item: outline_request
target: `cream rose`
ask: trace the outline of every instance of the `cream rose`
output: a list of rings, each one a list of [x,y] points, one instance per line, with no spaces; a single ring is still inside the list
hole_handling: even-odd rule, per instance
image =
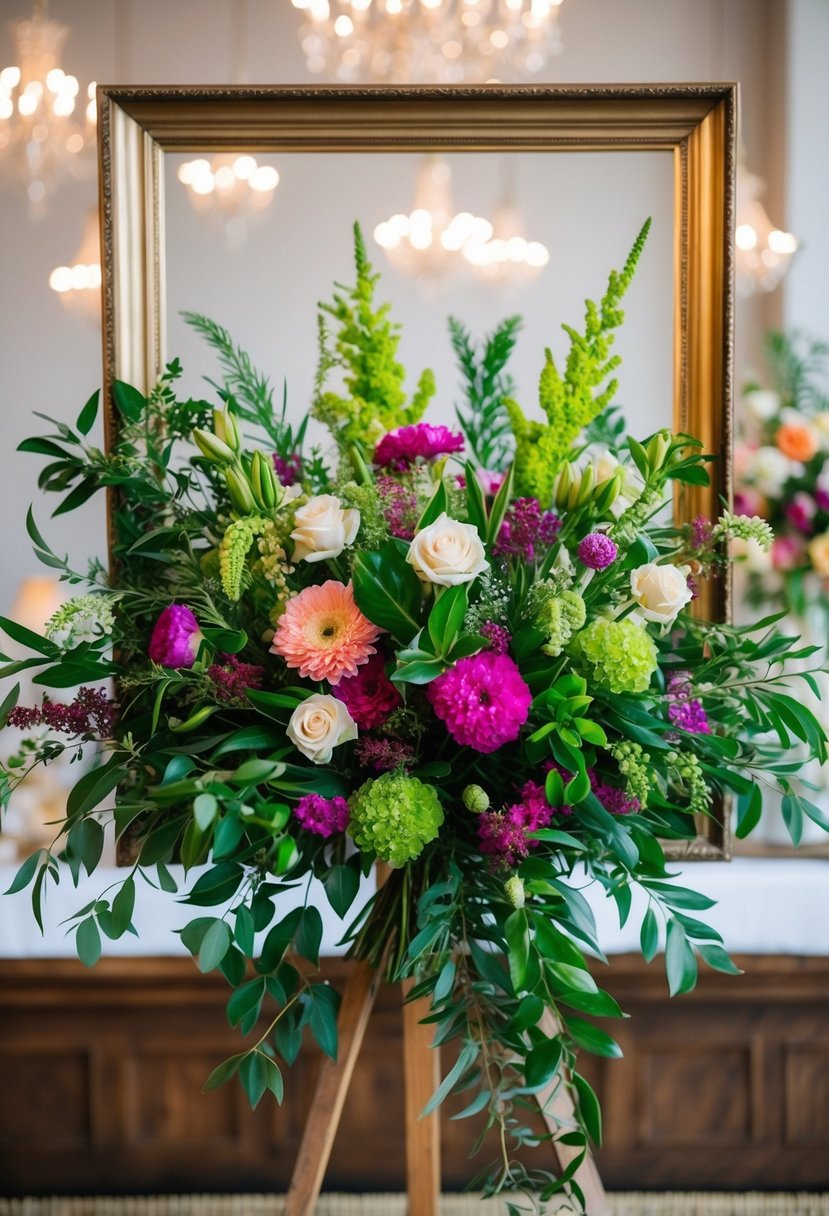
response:
[[[649,563],[638,567],[631,574],[631,591],[643,617],[649,621],[669,625],[675,620],[679,612],[692,598],[692,593],[687,583],[687,568]]]
[[[360,512],[355,509],[344,509],[336,495],[319,495],[312,498],[295,512],[295,528],[290,534],[295,543],[292,559],[316,562],[338,556],[346,546],[353,543],[360,525]]]
[[[344,742],[358,738],[357,726],[343,702],[328,694],[312,694],[295,709],[288,723],[287,735],[298,750],[315,764],[327,764],[331,761],[333,748]]]
[[[829,576],[829,531],[814,537],[808,544],[808,553],[813,567],[817,573],[823,577]]]
[[[411,542],[406,559],[422,579],[443,586],[451,586],[469,582],[489,568],[482,542],[475,526],[451,519],[444,511],[434,522],[420,531]]]

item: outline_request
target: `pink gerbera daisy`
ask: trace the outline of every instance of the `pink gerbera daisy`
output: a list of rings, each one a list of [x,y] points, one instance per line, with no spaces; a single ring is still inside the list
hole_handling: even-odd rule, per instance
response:
[[[327,680],[332,686],[338,684],[342,677],[356,675],[359,666],[367,662],[376,649],[372,644],[381,631],[362,614],[355,602],[352,585],[330,580],[323,584],[307,587],[287,603],[276,632],[271,649],[282,657],[290,668],[297,668],[301,677],[316,680]]]

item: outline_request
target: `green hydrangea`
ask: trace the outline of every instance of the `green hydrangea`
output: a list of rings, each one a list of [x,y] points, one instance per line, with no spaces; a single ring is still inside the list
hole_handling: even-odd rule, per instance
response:
[[[545,653],[553,657],[557,657],[578,631],[584,626],[586,618],[586,610],[583,598],[575,591],[567,590],[560,593],[544,595],[542,591],[544,584],[538,584],[539,592],[535,595],[534,612],[534,623],[547,634],[547,642],[542,648]]]
[[[398,772],[390,772],[365,782],[349,799],[350,816],[349,833],[360,848],[373,851],[380,859],[398,867],[419,856],[425,845],[437,836],[444,817],[441,805],[434,789],[417,779]]]
[[[568,649],[572,657],[590,667],[593,680],[614,694],[646,692],[657,665],[657,649],[654,641],[644,628],[630,619],[612,620],[603,617],[596,619],[575,636]]]
[[[344,507],[357,509],[360,513],[360,527],[354,548],[377,549],[388,537],[388,530],[380,497],[374,485],[358,485],[353,479],[337,485],[336,491]]]
[[[643,809],[647,806],[651,785],[651,777],[652,771],[650,767],[651,757],[638,743],[628,740],[613,744],[610,748],[611,754],[616,761],[620,772],[625,779],[626,792],[628,797],[637,799]]]

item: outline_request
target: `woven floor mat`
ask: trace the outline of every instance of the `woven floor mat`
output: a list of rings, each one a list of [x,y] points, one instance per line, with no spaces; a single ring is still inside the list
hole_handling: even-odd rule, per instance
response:
[[[281,1216],[283,1199],[275,1195],[180,1196],[0,1199],[0,1216]],[[610,1195],[612,1216],[829,1216],[829,1194],[629,1193]],[[368,1195],[325,1195],[318,1202],[316,1216],[406,1216],[406,1198],[397,1194],[372,1194]],[[504,1216],[505,1206],[499,1201],[484,1202],[474,1196],[443,1196],[440,1216]]]

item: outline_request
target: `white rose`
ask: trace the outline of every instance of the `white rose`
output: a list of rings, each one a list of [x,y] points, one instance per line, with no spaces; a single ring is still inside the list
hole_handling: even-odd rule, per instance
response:
[[[331,761],[333,748],[344,742],[358,738],[357,726],[343,702],[328,694],[312,694],[296,708],[291,716],[287,729],[287,735],[298,750],[315,764],[327,764]]]
[[[755,451],[748,463],[746,475],[762,494],[773,498],[779,496],[785,482],[799,467],[774,446],[762,446]]]
[[[422,579],[445,587],[470,582],[477,576],[489,568],[482,542],[475,526],[451,519],[444,511],[433,523],[420,531],[411,542],[406,559]]]
[[[360,512],[355,509],[343,509],[339,499],[332,495],[319,495],[312,498],[295,512],[295,527],[291,534],[295,544],[293,555],[295,561],[303,559],[309,562],[316,562],[338,556],[346,546],[353,543],[360,525]]]
[[[675,620],[679,612],[692,598],[692,593],[687,583],[687,568],[649,563],[636,568],[631,574],[631,591],[642,615],[648,621],[669,624]]]
[[[750,391],[744,395],[743,402],[746,412],[754,419],[759,422],[769,421],[780,409],[781,401],[778,393],[771,390],[758,390]]]

